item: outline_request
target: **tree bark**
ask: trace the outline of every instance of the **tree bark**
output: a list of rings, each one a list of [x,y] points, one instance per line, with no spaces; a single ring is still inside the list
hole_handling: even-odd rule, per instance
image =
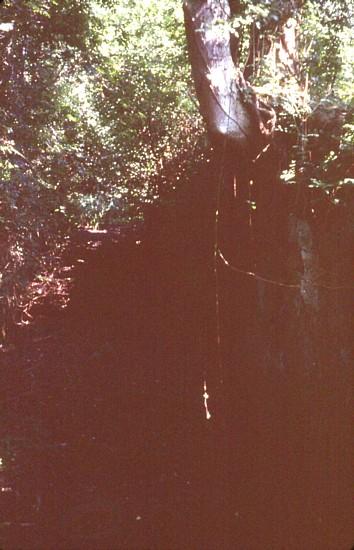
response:
[[[213,140],[223,138],[228,140],[246,155],[256,156],[261,149],[270,140],[274,126],[274,113],[272,109],[260,109],[258,100],[252,89],[245,80],[241,71],[235,64],[232,54],[231,39],[228,24],[231,16],[229,2],[225,0],[185,0],[184,6],[186,33],[196,91],[200,106],[200,111],[206,122],[209,133]]]

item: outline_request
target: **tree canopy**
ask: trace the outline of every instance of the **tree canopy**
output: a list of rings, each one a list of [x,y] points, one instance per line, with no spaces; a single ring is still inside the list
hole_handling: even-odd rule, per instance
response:
[[[65,297],[66,274],[56,272],[60,255],[71,232],[78,227],[106,228],[141,218],[145,204],[163,199],[186,179],[193,166],[204,158],[206,147],[205,132],[195,99],[184,32],[182,3],[178,0],[124,0],[10,0],[0,5],[0,45],[2,61],[0,72],[0,267],[0,316],[3,338],[11,321],[28,322],[28,306],[50,289]],[[348,1],[229,0],[230,17],[219,20],[220,32],[230,32],[231,55],[236,57],[243,77],[257,94],[277,114],[276,133],[287,136],[287,159],[281,175],[284,184],[294,183],[294,164],[300,137],[306,139],[306,159],[309,184],[322,188],[332,202],[341,200],[337,190],[352,184],[351,159],[354,135],[352,86],[353,78],[353,5]],[[279,39],[290,19],[296,21],[296,59],[289,54],[282,65],[273,61],[280,56]],[[303,137],[305,121],[308,126]]]

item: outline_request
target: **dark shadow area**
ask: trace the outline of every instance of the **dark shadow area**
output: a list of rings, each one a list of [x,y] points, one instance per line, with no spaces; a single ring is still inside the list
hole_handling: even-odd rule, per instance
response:
[[[268,287],[220,267],[222,362],[218,362],[216,344],[214,257],[214,178],[211,169],[200,172],[197,184],[174,205],[153,209],[143,227],[91,239],[89,235],[74,243],[66,262],[74,264],[74,284],[69,308],[60,313],[43,308],[37,312],[35,325],[19,333],[15,347],[2,356],[5,423],[2,427],[1,514],[1,549],[137,549],[348,550],[354,527],[351,508],[352,450],[350,419],[352,377],[348,341],[350,325],[350,291],[324,292],[316,327],[310,314],[297,312],[294,291]],[[207,378],[211,419],[206,421],[203,403],[203,380]]]

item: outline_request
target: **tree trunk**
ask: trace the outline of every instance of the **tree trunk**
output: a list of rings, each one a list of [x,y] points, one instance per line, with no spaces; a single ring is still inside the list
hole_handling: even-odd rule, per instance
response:
[[[348,209],[340,211],[309,188],[299,158],[297,186],[281,185],[278,175],[281,155],[272,136],[274,114],[259,101],[234,62],[230,47],[230,36],[226,24],[231,14],[228,0],[185,1],[186,31],[196,91],[211,139],[229,147],[216,148],[215,175],[218,232],[215,245],[218,252],[217,300],[219,305],[218,338],[224,384],[207,384],[216,415],[212,421],[221,434],[215,447],[211,469],[220,473],[210,477],[210,489],[217,499],[217,508],[214,547],[257,549],[349,548],[353,523],[350,517],[349,475],[353,445],[349,442],[350,410],[348,392],[353,380],[350,364],[350,266],[354,259],[346,244],[353,238]],[[275,61],[282,64],[285,74],[292,75],[298,71],[294,45],[295,23],[285,27],[286,18],[280,24],[281,28]],[[250,79],[258,59],[255,53],[247,69]],[[215,373],[220,368],[212,357],[208,369]]]
[[[228,27],[228,23],[230,16],[230,8],[227,0],[186,0],[184,4],[185,22],[187,38],[196,90],[201,112],[206,122],[210,134],[213,140],[223,138],[229,140],[236,148],[247,156],[256,156],[264,145],[269,141],[274,125],[274,112],[270,109],[267,113],[260,112],[257,99],[252,89],[245,80],[239,68],[235,65],[231,51],[231,37]]]

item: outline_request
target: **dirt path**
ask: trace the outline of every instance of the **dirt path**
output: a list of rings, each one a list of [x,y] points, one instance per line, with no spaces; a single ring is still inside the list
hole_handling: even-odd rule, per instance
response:
[[[11,466],[3,471],[3,485],[9,488],[4,504],[2,531],[5,548],[163,548],[186,547],[192,535],[203,541],[208,504],[200,467],[208,445],[202,397],[203,357],[207,355],[207,345],[201,338],[210,320],[210,290],[203,291],[208,278],[208,259],[201,243],[186,241],[174,232],[170,222],[155,220],[151,231],[125,231],[123,235],[104,235],[84,236],[70,255],[74,280],[70,304],[62,314],[38,312],[37,324],[21,333],[15,350],[5,355],[7,421],[4,434]]]

